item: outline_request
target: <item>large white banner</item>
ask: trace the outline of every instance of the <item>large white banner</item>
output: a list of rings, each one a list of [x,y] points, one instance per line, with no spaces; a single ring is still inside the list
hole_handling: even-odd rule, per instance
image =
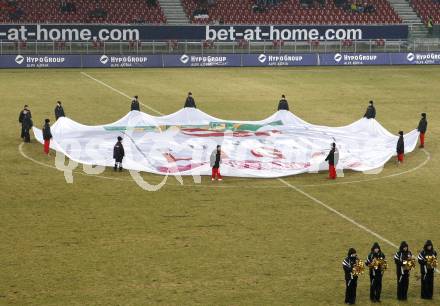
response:
[[[71,159],[77,162],[90,165],[114,166],[113,148],[118,136],[123,137],[125,156],[123,162],[123,168],[165,175],[211,175],[210,155],[217,145],[222,145],[223,161],[221,168],[222,175],[228,176],[269,178],[286,176],[328,169],[328,165],[324,160],[328,153],[332,142],[336,142],[339,153],[339,162],[337,168],[359,171],[367,171],[381,168],[395,154],[398,137],[388,131],[375,120],[363,118],[349,125],[341,127],[330,127],[314,125],[304,121],[288,111],[279,111],[266,119],[259,121],[231,121],[215,118],[197,109],[186,108],[169,115],[156,117],[142,112],[132,111],[114,123],[96,126],[86,126],[67,118],[60,118],[51,128],[53,136],[51,148],[64,154]],[[414,130],[404,135],[406,153],[413,151],[416,146],[419,133]],[[34,128],[35,137],[39,142],[43,142],[41,129]]]

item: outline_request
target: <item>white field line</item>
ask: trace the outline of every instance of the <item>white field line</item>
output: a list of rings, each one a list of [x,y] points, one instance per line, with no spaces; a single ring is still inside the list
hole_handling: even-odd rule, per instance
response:
[[[357,222],[351,218],[342,213],[328,205],[323,202],[315,197],[311,195],[299,188],[289,183],[280,177],[278,180],[282,183],[287,186],[308,198],[314,202],[325,208],[330,211],[349,222],[361,229],[365,231],[393,247],[398,248],[398,246],[394,243],[365,226]]]
[[[98,83],[123,96],[129,99],[130,100],[133,98],[131,97],[125,93],[100,80],[90,75],[85,72],[80,72],[81,74],[94,81]],[[139,102],[141,105],[147,108],[155,113],[160,115],[163,116],[164,114],[157,110],[141,102]]]
[[[392,242],[386,238],[377,233],[344,214],[337,210],[326,204],[320,200],[299,188],[289,183],[280,177],[278,180],[285,185],[301,194],[316,203],[330,211],[349,222],[357,227],[374,236],[389,245],[397,249],[398,245]],[[436,273],[440,273],[439,269],[435,269]]]

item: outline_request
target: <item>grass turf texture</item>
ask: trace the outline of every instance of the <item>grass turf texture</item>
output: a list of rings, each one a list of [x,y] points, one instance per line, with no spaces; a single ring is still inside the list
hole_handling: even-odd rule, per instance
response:
[[[73,184],[66,184],[62,172],[26,160],[18,151],[19,139],[18,113],[25,103],[30,104],[35,125],[41,126],[45,117],[52,118],[56,99],[61,99],[69,117],[83,124],[101,124],[116,121],[129,111],[129,100],[73,70],[0,70],[2,141],[0,187],[1,204],[0,233],[0,304],[93,305],[142,305],[146,304],[187,305],[335,305],[343,303],[344,285],[341,262],[348,248],[354,246],[364,259],[376,238],[325,209],[277,180],[227,178],[221,183],[212,183],[204,176],[201,185],[195,185],[191,178],[184,178],[184,187],[169,177],[166,186],[157,192],[145,192],[132,181],[128,173],[114,173],[109,169],[103,175],[116,180],[81,175],[82,169],[77,168]],[[89,74],[130,95],[139,95],[142,102],[166,114],[176,111],[182,106],[187,91],[191,90],[200,109],[218,118],[252,120],[265,118],[273,113],[281,93],[286,94],[294,113],[311,123],[334,126],[347,124],[361,118],[369,99],[375,99],[379,121],[392,132],[416,128],[420,111],[428,112],[427,150],[432,160],[416,171],[394,177],[353,184],[335,184],[326,180],[327,173],[301,175],[286,178],[287,181],[397,244],[406,239],[415,254],[428,238],[440,250],[439,197],[439,133],[440,69],[436,67],[388,67],[380,68],[233,69],[201,69],[85,70]],[[397,167],[394,160],[389,162],[382,173],[374,176],[350,172],[335,183],[383,177],[411,169],[428,158],[422,150],[407,155],[404,165]],[[382,305],[397,305],[395,271],[392,255],[396,249],[379,241],[389,260],[389,270],[384,274]],[[43,155],[41,144],[34,142],[23,146],[25,154],[49,166],[54,166],[54,158]],[[410,279],[409,304],[432,305],[437,302],[423,302],[419,298],[418,267]],[[369,305],[368,273],[359,279],[358,303]],[[158,183],[162,177],[145,174],[144,179]],[[433,293],[438,304],[440,298],[439,283]]]

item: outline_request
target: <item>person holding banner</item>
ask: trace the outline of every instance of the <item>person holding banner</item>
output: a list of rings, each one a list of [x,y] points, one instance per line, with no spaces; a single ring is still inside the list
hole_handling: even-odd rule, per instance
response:
[[[49,154],[50,144],[52,137],[50,125],[50,119],[45,119],[45,123],[42,129],[44,144],[44,152],[45,154]]]
[[[30,143],[30,134],[29,130],[33,127],[33,123],[31,115],[31,112],[25,108],[22,112],[19,119],[22,125],[22,137],[26,143]]]
[[[138,97],[139,96],[135,95],[132,100],[131,105],[131,111],[140,111],[140,107],[138,99]]]
[[[218,181],[222,181],[222,177],[219,170],[221,162],[222,162],[221,153],[221,146],[219,145],[217,145],[216,149],[211,153],[210,160],[210,164],[212,168],[212,173],[211,180],[214,181],[217,177]]]
[[[368,106],[366,111],[364,115],[365,118],[368,119],[374,119],[376,116],[376,110],[373,104],[373,102],[371,99],[369,102],[369,106]]]
[[[118,165],[120,173],[122,170],[122,162],[123,158],[125,155],[124,148],[122,144],[122,137],[120,136],[117,137],[117,142],[114,147],[113,156],[113,157],[115,160],[114,171],[117,171]]]
[[[281,110],[285,110],[289,111],[289,107],[288,102],[286,99],[284,94],[283,94],[280,101],[279,102],[278,107],[278,111]]]
[[[426,113],[422,113],[421,116],[421,120],[420,118],[419,124],[417,129],[420,134],[419,139],[420,137],[420,144],[419,148],[424,148],[425,133],[426,133],[428,124],[426,118]]]
[[[193,93],[189,92],[184,105],[184,108],[197,108],[195,102],[194,97],[193,99],[192,94]]]
[[[56,120],[57,120],[61,117],[65,117],[65,113],[62,104],[61,106],[61,101],[57,101],[57,104],[54,111]]]
[[[337,149],[336,150],[336,145],[333,141],[331,149],[325,160],[326,161],[328,161],[329,167],[329,179],[336,179],[336,171],[335,164],[336,166],[339,158],[339,153]]]
[[[24,116],[28,116],[31,120],[32,118],[31,112],[28,105],[24,105],[24,107],[22,111],[20,112],[18,121],[19,121],[20,124],[22,124],[21,134],[21,138],[24,139],[25,137],[25,131],[23,123]]]
[[[404,157],[404,144],[403,131],[399,131],[399,138],[397,144],[396,150],[397,154],[397,158],[398,164],[403,163]]]

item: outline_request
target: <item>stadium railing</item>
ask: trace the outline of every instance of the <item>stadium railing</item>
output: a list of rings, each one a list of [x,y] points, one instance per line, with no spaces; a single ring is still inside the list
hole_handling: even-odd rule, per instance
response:
[[[407,52],[440,51],[440,38],[407,41],[403,40],[390,40],[330,41],[262,41],[254,42],[250,41],[230,42],[200,41],[147,41],[125,42],[69,42],[52,41],[48,42],[22,41],[13,42],[7,41],[0,41],[0,55],[17,54],[44,54],[48,55],[53,54],[183,54],[214,54],[231,53],[235,54],[258,53],[282,54],[289,53],[308,53],[359,52],[369,53],[378,52]]]

